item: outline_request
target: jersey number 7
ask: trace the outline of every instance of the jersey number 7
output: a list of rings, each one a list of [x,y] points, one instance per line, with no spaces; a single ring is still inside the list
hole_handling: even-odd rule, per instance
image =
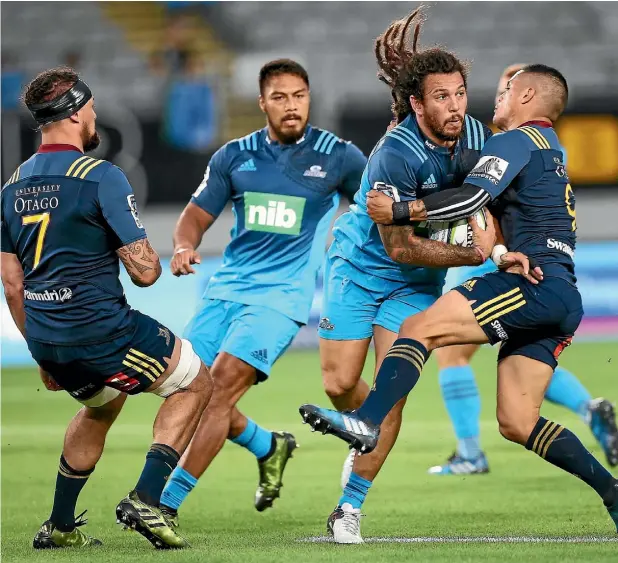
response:
[[[40,226],[36,242],[33,269],[36,269],[40,262],[45,236],[50,220],[50,212],[27,216],[22,217],[22,225],[40,224]]]

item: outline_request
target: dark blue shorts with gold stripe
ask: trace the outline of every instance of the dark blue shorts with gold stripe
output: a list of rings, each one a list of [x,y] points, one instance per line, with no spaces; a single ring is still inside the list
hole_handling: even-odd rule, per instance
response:
[[[512,355],[521,355],[538,360],[555,368],[557,364],[557,358],[565,347],[569,345],[583,315],[581,296],[575,286],[564,279],[556,277],[547,277],[536,286],[520,275],[503,272],[493,272],[480,277],[471,279],[454,289],[470,300],[474,316],[492,344],[501,342],[498,361]]]
[[[70,394],[79,401],[87,400],[95,395],[105,386],[114,388],[122,392],[133,395],[146,391],[167,369],[167,358],[171,357],[176,337],[169,329],[150,317],[132,309],[130,313],[133,317],[130,330],[107,341],[93,344],[67,346],[28,340],[28,346],[35,360],[44,369]]]

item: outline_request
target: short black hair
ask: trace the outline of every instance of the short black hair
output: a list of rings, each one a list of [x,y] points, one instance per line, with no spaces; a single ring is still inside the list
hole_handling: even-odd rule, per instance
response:
[[[79,79],[79,77],[75,70],[67,66],[61,66],[44,71],[39,74],[25,87],[22,98],[26,105],[38,104],[52,100],[60,96],[73,87]]]
[[[284,58],[271,61],[263,65],[259,73],[259,85],[260,93],[262,93],[267,82],[272,77],[285,74],[290,74],[300,77],[305,83],[309,90],[309,79],[308,74],[304,67],[294,60]]]
[[[566,80],[564,76],[561,72],[554,68],[543,64],[530,64],[523,67],[522,71],[531,73],[544,75],[552,78],[556,81],[560,83],[565,92],[567,99],[568,97],[568,85]]]

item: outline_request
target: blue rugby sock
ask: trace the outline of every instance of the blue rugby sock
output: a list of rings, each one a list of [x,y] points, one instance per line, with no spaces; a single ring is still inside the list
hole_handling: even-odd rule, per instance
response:
[[[575,375],[563,368],[557,367],[554,372],[548,388],[545,394],[545,398],[554,403],[565,407],[578,414],[583,418],[587,415],[588,409],[588,404],[592,398],[589,392],[578,379]]]
[[[615,501],[614,478],[583,445],[575,435],[567,429],[540,416],[538,421],[529,437],[525,447],[533,451],[550,463],[578,477],[594,489],[604,501],[606,505],[610,505]]]
[[[341,506],[345,503],[349,503],[353,508],[358,509],[362,507],[369,489],[372,484],[372,482],[363,478],[352,472],[340,498],[338,505]]]
[[[168,507],[177,510],[198,482],[198,479],[194,477],[178,465],[171,475],[161,495],[160,505]]]
[[[473,370],[468,364],[463,366],[454,366],[442,369],[439,373],[439,381],[443,399],[458,441],[457,453],[465,459],[475,459],[481,454],[480,441],[480,432],[479,423],[481,408],[481,402]]]
[[[374,386],[362,406],[358,409],[357,414],[362,420],[367,420],[376,425],[380,425],[393,407],[397,402],[408,395],[418,381],[423,366],[429,355],[424,346],[418,341],[408,338],[398,338],[386,355],[378,372]]]
[[[274,438],[273,433],[260,427],[252,419],[247,419],[247,426],[241,434],[229,440],[245,448],[255,455],[256,458],[261,459],[267,457],[271,451]]]

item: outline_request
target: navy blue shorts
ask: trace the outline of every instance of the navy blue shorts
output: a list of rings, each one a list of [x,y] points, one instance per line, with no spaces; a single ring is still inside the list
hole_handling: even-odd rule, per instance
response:
[[[72,396],[79,401],[89,400],[106,386],[131,395],[141,393],[152,385],[167,369],[167,360],[171,357],[175,342],[175,336],[170,330],[150,317],[134,310],[134,329],[105,342],[85,345],[61,345],[27,340],[28,346],[35,361],[45,370]]]
[[[555,368],[557,364],[557,358],[565,347],[569,345],[583,315],[581,296],[575,285],[564,279],[556,277],[547,277],[536,286],[520,275],[503,272],[493,272],[480,277],[473,278],[453,289],[469,299],[477,321],[487,336],[491,345],[501,342],[498,361],[512,355],[522,355],[545,363]]]

